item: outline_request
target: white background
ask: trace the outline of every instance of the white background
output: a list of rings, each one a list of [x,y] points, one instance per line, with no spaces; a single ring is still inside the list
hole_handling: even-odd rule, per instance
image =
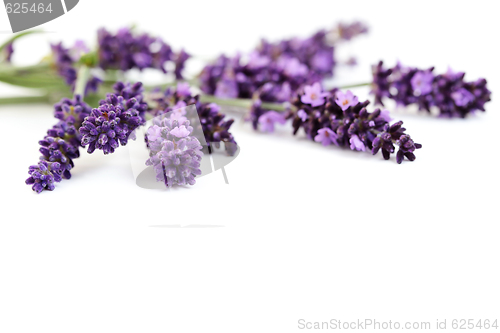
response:
[[[220,171],[198,179],[196,186],[163,191],[142,189],[134,184],[127,149],[122,147],[112,156],[104,156],[99,152],[76,159],[72,180],[59,182],[55,191],[36,195],[25,183],[28,167],[38,161],[38,142],[55,122],[50,106],[9,106],[0,108],[1,195],[0,250],[0,333],[27,332],[103,332],[298,332],[298,319],[309,321],[347,320],[370,318],[382,321],[428,321],[462,319],[500,319],[499,219],[498,132],[500,121],[497,92],[500,88],[497,1],[294,1],[99,1],[85,0],[66,15],[42,26],[48,33],[18,42],[15,63],[31,64],[48,52],[48,40],[70,43],[80,37],[92,43],[97,27],[115,28],[134,22],[139,28],[161,36],[176,49],[182,46],[192,53],[208,59],[221,52],[248,51],[264,36],[272,40],[296,35],[304,36],[342,20],[361,19],[370,26],[370,34],[338,48],[338,57],[358,56],[359,67],[337,70],[335,84],[354,83],[370,80],[370,65],[382,59],[392,66],[397,59],[408,65],[465,71],[468,80],[486,77],[494,100],[486,105],[487,112],[467,119],[439,119],[389,105],[394,118],[403,120],[410,135],[423,146],[414,162],[383,161],[383,157],[320,145],[291,135],[289,126],[272,135],[256,133],[238,119],[232,131],[241,148],[241,155],[226,168],[230,184],[226,186]],[[9,37],[5,11],[0,10],[0,42]],[[24,92],[1,85],[0,98]],[[371,98],[366,88],[353,90],[361,99]]]

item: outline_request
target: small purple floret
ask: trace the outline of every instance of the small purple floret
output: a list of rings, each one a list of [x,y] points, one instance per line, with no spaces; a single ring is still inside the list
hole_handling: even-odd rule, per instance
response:
[[[349,89],[346,93],[344,93],[340,91],[337,92],[337,97],[335,101],[341,108],[344,111],[348,109],[349,107],[354,106],[358,104],[358,98],[355,96],[353,94]]]
[[[328,93],[322,91],[321,84],[317,82],[318,83],[315,83],[311,86],[305,86],[304,89],[304,95],[302,95],[301,99],[302,103],[309,104],[313,107],[319,106],[325,103],[325,101],[324,97],[328,96]]]
[[[319,142],[321,142],[323,146],[327,146],[333,143],[338,146],[337,139],[338,135],[329,128],[323,128],[318,130],[318,134],[315,136],[314,141]]]

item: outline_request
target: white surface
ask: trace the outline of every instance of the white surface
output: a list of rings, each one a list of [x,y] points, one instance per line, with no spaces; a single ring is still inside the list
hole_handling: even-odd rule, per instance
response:
[[[232,130],[243,152],[226,169],[230,185],[225,185],[220,171],[199,179],[195,187],[162,191],[146,190],[134,185],[126,148],[120,148],[113,156],[85,155],[75,161],[72,180],[59,182],[55,191],[36,195],[24,184],[28,167],[39,159],[37,142],[55,121],[48,106],[0,107],[2,174],[0,238],[0,332],[104,332],[298,332],[298,320],[314,321],[372,319],[383,321],[428,321],[460,319],[500,319],[499,289],[498,138],[499,117],[497,95],[499,83],[497,2],[417,2],[346,1],[302,2],[169,1],[158,7],[158,1],[125,2],[85,0],[66,15],[43,26],[50,34],[20,42],[15,60],[21,64],[36,60],[47,49],[46,40],[69,42],[79,37],[90,41],[96,28],[105,25],[113,28],[135,21],[145,30],[160,34],[176,48],[183,46],[192,53],[210,57],[221,51],[249,50],[262,35],[274,39],[298,34],[302,36],[340,20],[362,19],[370,25],[371,33],[338,51],[341,55],[357,54],[360,65],[354,70],[339,70],[337,83],[352,83],[370,79],[369,65],[383,58],[391,66],[398,58],[405,64],[446,70],[448,65],[467,73],[467,80],[485,76],[493,95],[486,112],[474,118],[447,120],[394,111],[394,118],[403,120],[414,141],[424,144],[415,162],[384,161],[382,157],[319,145],[289,134],[288,128],[273,135],[254,133],[248,124],[236,123]],[[206,228],[151,227],[159,225],[202,225]],[[0,31],[8,30],[4,12],[0,11]],[[368,89],[356,89],[359,98],[368,98]],[[0,97],[11,93],[1,86]]]

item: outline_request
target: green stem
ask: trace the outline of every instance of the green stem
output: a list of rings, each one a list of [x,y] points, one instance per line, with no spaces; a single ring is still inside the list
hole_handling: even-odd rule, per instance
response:
[[[246,108],[250,108],[252,104],[252,100],[250,99],[242,99],[218,98],[212,95],[200,95],[200,101],[204,103],[215,103],[219,105],[231,106],[235,107]]]
[[[75,86],[74,95],[78,95],[85,96],[85,93],[86,87],[90,77],[90,68],[84,65],[82,65],[79,70],[77,76],[77,80]]]
[[[44,95],[40,96],[28,96],[12,97],[0,98],[0,105],[4,105],[23,104],[29,104],[44,103],[48,103],[50,99],[49,95]]]
[[[156,88],[165,89],[169,87],[173,87],[177,85],[178,83],[187,82],[192,87],[199,87],[199,83],[198,79],[187,79],[183,80],[175,81],[172,82],[160,84],[152,85],[144,85],[144,89],[149,91],[154,89]],[[107,81],[106,79],[105,82]]]
[[[201,95],[200,98],[201,102],[211,103],[215,103],[219,105],[222,105],[250,109],[254,101],[250,99],[240,99],[238,98],[234,99],[230,99],[218,98],[212,95]],[[261,106],[262,108],[277,111],[286,111],[285,103],[274,103],[262,102]]]
[[[369,83],[364,83],[349,85],[341,86],[337,88],[341,89],[346,89],[360,87],[367,86],[371,85],[371,82],[367,82]]]
[[[8,45],[17,39],[18,39],[27,35],[33,34],[36,33],[40,33],[43,31],[39,30],[29,30],[31,31],[27,31],[17,34],[9,39],[7,41],[0,45],[0,52]]]
[[[41,88],[45,89],[58,88],[64,87],[64,83],[61,79],[57,78],[43,77],[38,78],[34,77],[12,76],[4,76],[0,74],[0,82],[8,83],[9,84],[29,88]]]
[[[0,64],[0,73],[3,75],[20,75],[32,73],[46,72],[51,69],[50,68],[50,64],[47,62],[42,62],[42,63],[34,65],[19,67],[10,65],[6,65]]]

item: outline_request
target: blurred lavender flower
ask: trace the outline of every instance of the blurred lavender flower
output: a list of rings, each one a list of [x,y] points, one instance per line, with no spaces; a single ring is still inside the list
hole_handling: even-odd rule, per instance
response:
[[[115,94],[107,94],[106,100],[100,100],[100,107],[92,109],[90,116],[86,117],[79,129],[80,134],[83,135],[81,143],[83,147],[88,145],[87,153],[91,154],[97,149],[101,150],[106,154],[113,153],[120,145],[125,146],[136,128],[145,123],[145,113],[148,107],[147,103],[143,102],[142,91],[142,83],[137,83],[133,85],[119,82],[114,85]]]
[[[401,121],[390,126],[387,111],[378,109],[369,113],[366,108],[370,101],[358,102],[358,98],[349,92],[344,93],[336,89],[327,92],[326,97],[321,104],[304,103],[303,97],[307,95],[306,91],[311,91],[312,86],[303,88],[291,101],[297,111],[287,111],[287,117],[292,119],[292,124],[295,135],[301,127],[303,128],[308,138],[326,146],[332,144],[343,147],[348,147],[353,150],[360,151],[370,150],[375,155],[381,149],[384,158],[389,159],[391,153],[395,152],[395,144],[399,146],[396,161],[400,164],[405,157],[412,162],[415,158],[414,149],[422,148],[420,144],[414,143],[410,136],[406,134]],[[319,93],[324,94],[321,90]]]
[[[55,44],[51,44],[52,56],[54,65],[60,75],[70,87],[74,90],[77,77],[77,71],[76,66],[83,52],[88,49],[82,41],[77,41],[74,47],[69,49],[63,46],[62,42]],[[99,86],[103,81],[95,76],[91,76],[85,88],[85,95],[89,92],[96,92]]]
[[[275,111],[269,111],[260,116],[258,120],[260,125],[261,130],[265,132],[274,132],[276,122],[282,125],[285,124],[286,120],[284,115],[279,113]]]
[[[364,144],[355,133],[350,137],[349,141],[350,143],[350,148],[351,150],[364,151],[366,150],[366,148]],[[369,125],[373,126],[374,122],[372,121],[373,122]]]
[[[328,93],[322,91],[321,83],[317,82],[310,86],[305,86],[304,89],[304,93],[301,98],[301,102],[306,104],[310,104],[313,108],[314,107],[321,105],[325,103],[325,97],[328,96]]]
[[[308,116],[306,112],[302,109],[300,109],[299,111],[298,109],[297,115],[304,123],[307,120]]]
[[[234,155],[237,149],[237,145],[233,136],[229,131],[234,121],[233,119],[225,120],[225,115],[220,112],[220,108],[217,104],[211,103],[201,103],[198,95],[192,96],[188,83],[179,83],[176,89],[168,88],[164,91],[156,90],[150,93],[147,97],[149,108],[148,113],[154,116],[158,116],[182,107],[189,105],[196,105],[197,114],[190,114],[192,109],[188,108],[190,111],[185,114],[174,114],[173,117],[186,117],[190,122],[194,129],[195,133],[203,133],[207,143],[211,144],[218,148],[222,141],[228,155]]]
[[[184,67],[186,60],[191,56],[182,49],[177,55],[172,51],[171,47],[160,38],[151,37],[147,34],[134,34],[132,30],[128,28],[122,28],[114,35],[102,27],[98,32],[98,46],[99,65],[103,70],[112,69],[119,69],[125,71],[135,68],[141,69],[152,68],[158,69],[166,73],[167,71],[165,67],[167,62],[172,61],[175,63],[175,68],[174,73],[177,79],[182,79],[181,73]]]
[[[186,61],[192,56],[183,50],[185,49],[181,49],[179,53],[175,55],[174,60],[175,66],[174,73],[177,80],[179,80],[183,79],[182,72],[185,66]]]
[[[13,44],[12,42],[8,44],[7,44],[3,50],[2,49],[3,54],[0,54],[0,59],[3,59],[6,63],[10,63],[12,59],[12,56],[14,52]]]
[[[166,186],[181,185],[194,185],[196,176],[201,174],[200,166],[200,162],[203,155],[202,147],[198,139],[191,135],[193,128],[185,117],[179,118],[165,115],[161,115],[153,118],[153,125],[149,128],[146,136],[150,152],[150,158],[146,161],[146,165],[154,166],[157,181],[163,181]]]
[[[373,69],[373,75],[372,92],[375,96],[376,103],[383,105],[383,98],[389,98],[394,100],[400,105],[417,104],[420,110],[430,111],[431,107],[436,107],[439,111],[440,116],[465,118],[469,114],[474,114],[477,110],[485,111],[484,104],[491,100],[491,92],[486,88],[486,79],[481,79],[471,82],[464,81],[465,72],[454,72],[450,69],[447,73],[438,75],[433,74],[433,68],[425,70],[402,66],[399,62],[395,67],[387,69],[383,67],[383,63],[379,62]]]
[[[74,167],[73,159],[79,157],[79,151],[81,136],[78,131],[83,121],[91,113],[91,108],[83,102],[82,97],[78,95],[72,100],[65,98],[55,105],[55,117],[60,121],[49,130],[43,140],[39,141],[41,154],[40,161],[37,166],[31,166],[29,170],[30,177],[26,180],[26,184],[33,185],[33,190],[38,193],[44,190],[54,190],[54,182],[59,182],[63,179],[70,179],[71,175],[70,170]]]
[[[222,54],[214,63],[205,67],[200,76],[202,92],[222,98],[249,98],[256,97],[265,102],[285,102],[303,85],[318,82],[322,79],[333,75],[333,70],[336,63],[334,56],[334,44],[343,39],[349,39],[360,33],[367,32],[366,27],[359,23],[355,23],[352,27],[348,25],[339,26],[330,31],[321,30],[306,39],[294,38],[272,43],[262,39],[260,46],[248,54],[246,62],[239,53],[231,59]],[[335,41],[328,37],[333,34],[337,34]]]
[[[344,111],[348,109],[349,107],[354,106],[358,104],[358,98],[355,96],[353,94],[349,89],[345,94],[341,92],[342,91],[337,92],[337,97],[335,101],[341,108]]]
[[[314,137],[314,141],[323,143],[323,146],[327,146],[333,143],[338,146],[337,139],[338,135],[329,128],[322,128],[318,130],[318,134]]]

